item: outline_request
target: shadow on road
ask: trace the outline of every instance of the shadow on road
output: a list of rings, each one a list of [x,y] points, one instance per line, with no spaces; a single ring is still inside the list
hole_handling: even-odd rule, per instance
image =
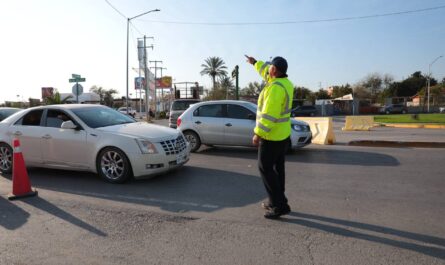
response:
[[[437,237],[399,230],[391,228],[368,224],[321,216],[295,212],[293,212],[288,215],[297,219],[287,217],[280,219],[281,221],[299,225],[323,231],[346,237],[354,238],[373,242],[392,246],[413,251],[441,259],[445,259],[445,239]],[[428,245],[437,245],[435,246],[428,246],[410,242],[406,242],[399,240],[383,237],[386,236],[395,236],[415,241],[419,241]],[[351,231],[351,228],[365,230],[365,232],[372,232],[375,234],[369,234],[362,232]],[[318,221],[320,221],[328,224],[319,223]],[[339,225],[344,227],[335,226]]]
[[[70,223],[95,234],[104,237],[108,235],[105,233],[85,222],[77,218],[69,213],[64,211],[56,206],[43,199],[39,197],[34,197],[34,198],[22,200],[24,202],[50,214],[65,221]]]
[[[230,171],[226,171],[192,166],[185,166],[178,170],[146,180],[134,180],[122,185],[110,184],[103,181],[96,174],[81,172],[64,171],[45,169],[34,169],[29,173],[34,176],[32,182],[34,187],[73,194],[100,198],[114,201],[127,202],[158,207],[164,210],[174,212],[184,212],[191,211],[210,212],[229,207],[241,207],[258,202],[266,197],[261,180],[258,176],[248,175]]]
[[[325,164],[348,165],[373,166],[399,166],[400,162],[392,156],[380,153],[360,151],[354,151],[338,149],[318,149],[313,147],[311,148],[304,148],[294,151],[286,156],[286,162],[299,162],[306,163]],[[255,148],[231,147],[214,147],[201,150],[199,154],[214,156],[241,158],[257,159],[257,152]]]
[[[354,151],[334,149],[316,149],[313,148],[309,149],[301,149],[286,157],[286,161],[291,162],[313,163],[320,164],[352,165],[369,166],[399,166],[400,162],[392,156],[384,154],[371,152],[358,151]]]
[[[14,202],[12,202],[1,197],[0,198],[0,226],[1,226],[9,230],[14,230],[20,227],[27,222],[28,218],[29,218],[30,214],[14,204]]]

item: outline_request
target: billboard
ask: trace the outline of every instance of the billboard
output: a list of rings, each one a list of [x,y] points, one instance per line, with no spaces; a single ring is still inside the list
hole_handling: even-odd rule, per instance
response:
[[[156,79],[156,87],[159,88],[171,88],[172,86],[172,77],[170,76],[164,76],[164,77]]]
[[[43,87],[41,88],[42,94],[42,100],[46,100],[44,99],[49,98],[53,97],[54,93],[54,88],[52,87]]]
[[[135,82],[134,80],[135,84],[134,82],[135,88],[136,90],[141,89],[145,89],[145,78],[143,77],[135,77]]]

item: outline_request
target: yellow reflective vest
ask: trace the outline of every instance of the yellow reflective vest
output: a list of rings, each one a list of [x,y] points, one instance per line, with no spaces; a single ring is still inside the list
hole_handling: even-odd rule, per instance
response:
[[[256,69],[266,82],[266,85],[261,92],[258,101],[258,105],[256,121],[256,126],[254,129],[254,133],[263,139],[273,141],[280,141],[289,137],[291,133],[290,115],[294,89],[294,85],[286,78],[270,78],[268,73],[270,64],[267,62],[257,61],[254,65]]]

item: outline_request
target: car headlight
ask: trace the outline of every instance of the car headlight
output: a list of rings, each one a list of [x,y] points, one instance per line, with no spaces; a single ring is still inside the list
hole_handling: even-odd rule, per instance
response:
[[[154,144],[151,142],[147,140],[143,139],[137,139],[136,141],[138,144],[142,153],[147,154],[154,154],[158,153],[158,152]]]
[[[292,124],[292,129],[299,132],[304,131],[304,127],[300,125],[294,124],[293,126]]]

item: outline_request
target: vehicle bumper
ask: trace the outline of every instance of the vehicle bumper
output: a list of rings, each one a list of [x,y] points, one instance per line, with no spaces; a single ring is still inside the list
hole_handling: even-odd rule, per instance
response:
[[[190,155],[189,148],[180,153],[175,155],[155,154],[134,154],[129,158],[132,165],[133,173],[135,179],[143,179],[150,178],[163,173],[173,170],[182,166],[189,161]]]
[[[296,149],[301,148],[307,145],[311,144],[312,140],[312,133],[310,132],[303,132],[301,133],[295,134],[291,134],[292,149]]]

